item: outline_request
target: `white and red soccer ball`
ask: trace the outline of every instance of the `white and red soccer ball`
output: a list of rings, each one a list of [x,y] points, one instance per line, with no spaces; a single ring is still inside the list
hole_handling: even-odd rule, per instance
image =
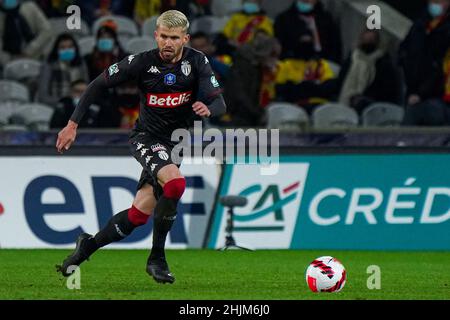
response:
[[[344,267],[340,261],[330,256],[324,256],[316,259],[309,265],[306,271],[306,281],[311,291],[316,292],[339,292],[344,287],[346,280],[346,271]]]

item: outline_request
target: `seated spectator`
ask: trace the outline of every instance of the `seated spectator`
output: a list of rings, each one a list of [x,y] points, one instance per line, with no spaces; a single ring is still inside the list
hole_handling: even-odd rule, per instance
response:
[[[217,44],[219,48],[219,54],[225,53],[231,55],[237,47],[249,42],[253,39],[257,31],[262,30],[272,37],[273,33],[273,25],[272,21],[261,8],[261,0],[243,0],[243,4],[242,11],[232,15],[225,26],[222,34],[217,39]]]
[[[380,33],[376,30],[366,30],[361,33],[357,47],[345,62],[342,67],[337,81],[339,93],[339,102],[353,108],[360,114],[369,105],[374,102],[380,101],[398,104],[401,90],[401,86],[397,71],[389,54],[380,45]]]
[[[71,83],[78,79],[82,79],[88,81],[87,69],[85,63],[80,55],[78,46],[71,34],[60,34],[56,40],[46,62],[43,64],[38,86],[38,101],[50,105],[55,106],[62,97],[70,96],[71,88]]]
[[[185,13],[189,19],[193,19],[206,15],[212,15],[211,8],[211,0],[178,0],[177,3],[177,9]]]
[[[110,108],[104,110],[101,115],[102,121],[100,124],[101,127],[113,127],[125,129],[130,129],[134,126],[139,114],[140,102],[139,90],[135,82],[127,82],[115,88],[113,96],[110,104]]]
[[[328,62],[319,57],[314,47],[313,37],[311,33],[306,33],[300,37],[299,41],[292,41],[297,43],[293,49],[297,58],[288,58],[281,61],[278,66],[276,81],[276,94],[277,100],[294,103],[304,107],[310,114],[314,107],[328,101],[332,94],[331,89],[331,83],[327,82],[335,77],[335,76]]]
[[[110,22],[105,22],[107,23],[98,29],[96,37],[96,41],[97,41],[92,53],[87,55],[85,59],[89,74],[89,80],[92,81],[107,68],[113,64],[123,59],[127,55],[120,45],[116,31],[117,26]]]
[[[341,39],[340,28],[334,21],[330,13],[325,10],[322,4],[319,0],[298,0],[293,3],[291,7],[277,16],[275,20],[274,29],[276,38],[280,41],[282,48],[282,53],[281,58],[295,58],[295,45],[293,39],[298,39],[303,34],[308,31],[313,34],[315,52],[319,52],[322,58],[336,62],[341,64]]]
[[[218,80],[224,80],[226,77],[230,68],[231,62],[231,58],[228,56],[215,56],[215,47],[212,43],[210,37],[205,33],[200,31],[191,35],[190,42],[191,47],[204,53],[207,57],[213,70],[216,75]]]
[[[35,0],[35,1],[39,6],[44,13],[48,18],[65,17],[67,16],[67,8],[71,5],[75,5],[77,1],[78,0]]]
[[[161,0],[140,0],[136,2],[134,10],[134,19],[140,26],[150,17],[159,15],[162,12],[168,9],[168,8],[164,8],[164,2],[168,2]]]
[[[265,108],[275,96],[275,92],[274,83],[278,58],[281,49],[276,39],[262,32],[258,32],[253,41],[242,46],[237,51],[224,88],[224,97],[227,104],[228,114],[231,118],[231,121],[223,124],[237,126],[263,126],[265,122]]]
[[[98,19],[104,16],[113,15],[117,15],[129,17],[131,19],[133,19],[134,12],[135,0],[125,0],[127,1],[119,0],[77,0],[76,3],[81,9],[83,19],[90,25],[91,25]],[[141,0],[136,1],[140,2]]]
[[[81,97],[87,88],[87,82],[84,80],[77,80],[71,83],[70,94],[60,99],[58,104],[52,117],[50,123],[50,128],[62,128],[66,126]],[[89,106],[90,107],[80,123],[79,122],[79,126],[83,128],[90,127],[97,127],[99,122],[99,115],[100,107],[96,105]]]
[[[51,26],[48,20],[38,6],[33,2],[23,2],[20,0],[4,0],[0,2],[0,66],[14,59],[26,57],[38,59],[42,57],[46,46],[52,38]]]
[[[449,124],[450,88],[448,84],[450,80],[450,57],[448,53],[450,46],[450,0],[428,0],[428,11],[413,24],[406,38],[401,44],[399,52],[400,63],[404,72],[407,88],[407,106],[404,123],[411,126],[418,125],[432,126]]]

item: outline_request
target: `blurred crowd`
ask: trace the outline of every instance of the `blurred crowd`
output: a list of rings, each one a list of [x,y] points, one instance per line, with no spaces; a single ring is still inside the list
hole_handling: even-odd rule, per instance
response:
[[[385,48],[379,31],[366,29],[362,31],[355,46],[347,56],[343,56],[340,25],[326,9],[320,0],[293,0],[291,6],[273,19],[264,11],[261,0],[223,1],[234,5],[233,12],[224,18],[214,17],[211,8],[213,0],[38,0],[34,1],[0,0],[0,68],[3,76],[0,80],[0,119],[2,106],[14,104],[14,96],[8,99],[8,82],[14,81],[26,86],[30,97],[20,103],[37,103],[52,108],[49,128],[59,128],[65,125],[88,84],[107,67],[134,53],[129,44],[132,38],[142,38],[146,34],[150,37],[152,24],[160,13],[169,9],[176,9],[186,13],[192,24],[190,46],[203,52],[207,55],[222,87],[228,107],[228,113],[210,121],[211,125],[231,127],[235,126],[258,127],[268,126],[276,106],[286,106],[287,118],[299,113],[288,111],[297,108],[308,120],[325,113],[318,109],[327,109],[328,115],[341,112],[337,117],[344,124],[343,113],[355,117],[357,125],[373,117],[382,118],[391,115],[390,122],[377,121],[381,125],[434,126],[450,125],[450,0],[430,0],[421,17],[416,20],[394,56]],[[130,82],[104,93],[103,97],[92,106],[80,126],[96,128],[131,128],[138,115],[139,102],[138,89],[135,83]],[[90,32],[74,32],[51,23],[67,17],[66,8],[72,4],[80,6],[83,21]],[[133,23],[137,32],[126,35],[119,22],[111,17],[119,16]],[[32,77],[24,71],[24,77],[19,76],[25,66],[32,70],[31,60],[39,61],[39,69]],[[4,124],[20,123],[16,116],[2,120]],[[88,50],[80,45],[88,36],[92,42]]]

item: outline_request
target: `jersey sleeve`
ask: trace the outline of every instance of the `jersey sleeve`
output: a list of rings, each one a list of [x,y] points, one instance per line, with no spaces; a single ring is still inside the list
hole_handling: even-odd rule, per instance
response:
[[[198,96],[197,100],[202,102],[207,105],[217,98],[223,92],[218,81],[215,76],[208,59],[203,53],[197,61],[198,67]]]
[[[139,54],[137,55],[129,55],[119,62],[114,64],[110,66],[104,70],[103,74],[107,87],[114,87],[128,81],[134,80],[138,78],[139,72],[143,66],[143,54]]]

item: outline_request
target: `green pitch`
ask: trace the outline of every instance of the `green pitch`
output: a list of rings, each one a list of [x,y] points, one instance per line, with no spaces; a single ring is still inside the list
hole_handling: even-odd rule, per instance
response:
[[[65,258],[69,251],[65,250],[10,250],[0,249],[0,299],[201,299],[230,299],[234,300],[251,299],[450,299],[450,253],[442,252],[380,252],[346,251],[257,251],[253,252],[235,251],[222,252],[207,250],[180,250],[168,251],[167,257],[176,281],[173,285],[156,284],[145,272],[145,265],[148,252],[144,250],[100,250],[87,262],[81,266],[81,290],[68,290],[66,284],[66,279],[56,273],[54,266]],[[311,293],[306,284],[304,274],[307,266],[313,259],[323,255],[332,255],[341,260],[348,273],[347,283],[341,293]],[[381,290],[371,290],[367,289],[367,268],[371,265],[378,265],[381,270]]]

